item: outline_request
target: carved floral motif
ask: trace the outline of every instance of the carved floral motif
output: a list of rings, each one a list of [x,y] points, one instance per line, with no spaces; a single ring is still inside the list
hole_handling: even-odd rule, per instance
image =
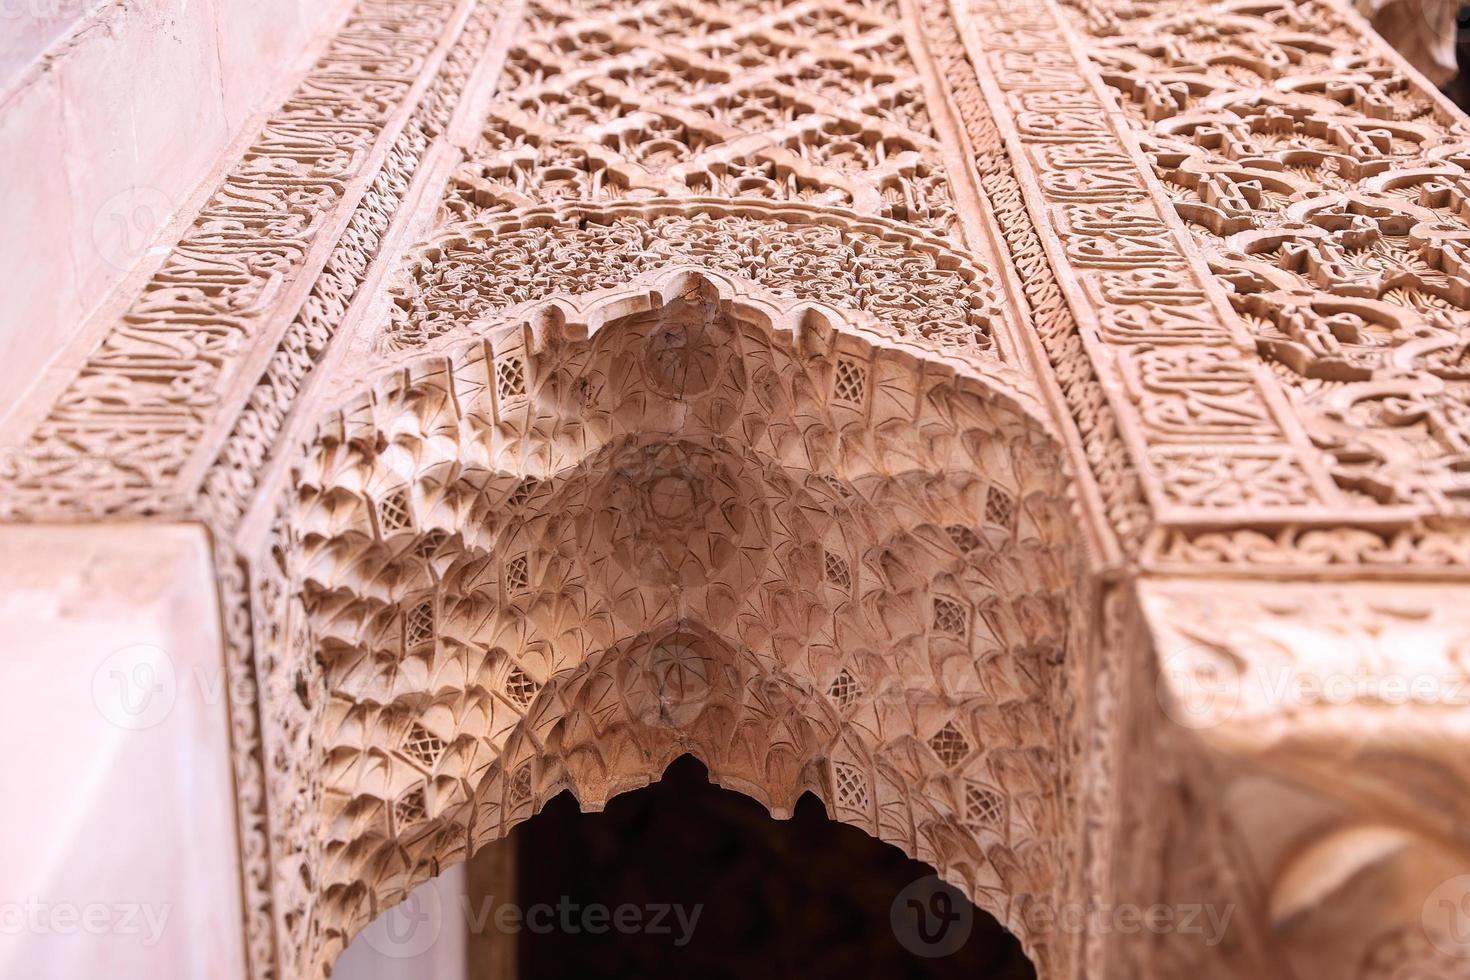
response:
[[[433,59],[449,26],[459,27],[461,58],[482,48],[490,15],[483,4],[469,29],[452,16],[456,4],[442,0],[362,0],[327,55],[308,73],[200,210],[194,222],[13,459],[6,477],[5,511],[27,517],[178,513],[188,507],[180,479],[201,450],[216,449],[205,438],[237,392],[250,384],[240,373],[244,354],[287,334],[288,357],[270,371],[274,392],[255,391],[254,397],[278,402],[267,426],[273,431],[302,378],[330,337],[358,285],[361,265],[370,256],[418,160],[453,108],[468,66],[446,68],[435,101],[409,119],[406,102],[420,73],[442,69]],[[345,244],[333,251],[347,220]]]
[[[884,216],[960,240],[959,219],[926,107],[923,84],[891,5],[838,2],[716,4],[681,2],[597,6],[537,0],[509,53],[498,95],[470,161],[453,177],[443,207],[460,218],[478,217],[556,201],[603,201],[694,196],[802,201]]]
[[[713,271],[759,283],[778,294],[870,313],[888,336],[965,355],[994,355],[993,330],[1002,317],[992,278],[942,241],[926,239],[879,221],[859,223],[797,207],[774,208],[712,204],[677,207],[627,206],[564,209],[553,215],[537,212],[515,221],[457,224],[424,247],[411,260],[396,293],[393,318],[382,343],[387,350],[411,349],[484,317],[548,296],[589,292],[622,284],[650,270],[693,261]],[[534,278],[521,274],[535,268]]]

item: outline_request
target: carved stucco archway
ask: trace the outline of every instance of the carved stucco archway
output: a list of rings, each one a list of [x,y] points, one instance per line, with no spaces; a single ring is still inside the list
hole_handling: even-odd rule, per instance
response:
[[[926,861],[1016,932],[1040,967],[1059,971],[1070,953],[1024,926],[1028,905],[1054,902],[1072,877],[1075,667],[1065,661],[1077,629],[1078,536],[1070,513],[1061,450],[1024,395],[939,358],[876,342],[872,315],[774,295],[749,282],[674,264],[612,289],[532,303],[507,317],[462,327],[440,350],[399,363],[319,424],[298,477],[275,558],[296,585],[293,664],[279,664],[296,695],[274,778],[292,793],[277,895],[291,974],[316,975],[354,933],[413,886],[518,824],[563,788],[589,808],[655,779],[676,755],[694,753],[720,784],[748,793],[780,817],[811,790],[832,814]]]
[[[773,807],[804,785],[842,811],[836,762],[865,778],[872,827],[942,867],[1021,935],[1048,976],[1387,976],[1411,966],[1450,972],[1465,962],[1422,926],[1424,896],[1465,867],[1467,716],[1454,700],[1404,707],[1364,693],[1334,704],[1272,700],[1248,682],[1279,667],[1307,677],[1427,678],[1451,696],[1470,679],[1470,532],[1466,512],[1469,123],[1335,0],[1093,0],[1059,5],[1048,0],[532,0],[362,0],[311,68],[186,212],[173,249],[159,249],[3,425],[6,520],[196,522],[214,541],[228,660],[263,696],[230,708],[251,976],[292,978],[323,963],[374,905],[470,846],[469,822],[444,815],[528,774],[533,797],[571,780],[589,804],[619,788],[609,772],[650,775],[684,730],[625,717],[598,735],[649,752],[611,765],[541,748],[597,718],[599,684],[615,684],[619,709],[649,700],[687,650],[697,666],[678,674],[749,712],[798,718],[774,769],[689,746]],[[571,508],[587,524],[613,499],[647,523],[699,512],[721,532],[770,541],[787,506],[803,536],[779,555],[808,580],[826,615],[847,566],[853,617],[867,616],[859,591],[896,573],[860,556],[880,534],[901,537],[900,557],[956,577],[976,553],[1040,567],[1059,548],[1055,579],[952,580],[948,597],[1065,595],[1068,618],[1040,600],[1008,599],[1007,656],[1061,654],[1059,667],[1018,672],[1006,732],[1048,756],[1061,844],[992,852],[970,825],[966,779],[997,792],[1008,828],[1037,790],[1024,768],[966,770],[990,751],[978,715],[955,727],[973,752],[946,770],[930,741],[952,717],[910,722],[900,766],[841,734],[852,725],[828,657],[797,672],[723,620],[649,611],[576,666],[463,624],[508,569],[478,560],[492,516]],[[1020,471],[1052,474],[1024,487],[972,459],[941,469],[949,490],[907,497],[958,500],[980,547],[938,515],[826,534],[839,489],[790,476],[794,461],[759,448],[768,431],[683,442],[624,433],[566,471],[516,462],[464,514],[445,505],[486,440],[508,423],[485,413],[435,416],[445,405],[496,404],[490,389],[459,399],[462,379],[501,382],[498,360],[519,348],[526,393],[557,407],[532,427],[553,448],[601,391],[570,388],[598,347],[699,306],[753,346],[760,365],[790,348],[818,428],[901,444],[910,461],[943,451],[963,390],[990,445],[1043,447]],[[1016,924],[1017,907],[1059,896],[1087,902],[1232,904],[1239,910],[1220,948],[1185,933],[1141,938],[1089,924],[1043,944]],[[496,653],[477,702],[462,681],[429,691],[425,659],[411,654],[413,707],[364,725],[373,653],[396,663],[408,628]],[[1246,682],[1234,713],[1191,728],[1169,716],[1198,672]],[[455,747],[469,702],[500,709],[509,770]],[[467,767],[462,800],[422,776],[426,837],[401,850],[393,811],[418,812],[404,773]],[[984,517],[993,483],[1011,496],[1019,538],[991,541]],[[841,358],[866,368],[863,410],[831,400]],[[601,532],[608,559],[665,556],[658,539]],[[906,622],[930,642],[936,579],[920,576]],[[525,548],[527,583],[560,594],[566,583],[539,578],[564,538]],[[917,802],[928,835],[882,823],[889,793]],[[755,506],[779,477],[810,505]],[[884,485],[840,467],[835,476],[860,501]],[[1066,457],[1075,526],[1061,512],[1056,455]],[[443,600],[420,601],[439,580],[458,588],[447,633]],[[888,400],[890,367],[917,386]],[[995,629],[977,601],[968,624]]]

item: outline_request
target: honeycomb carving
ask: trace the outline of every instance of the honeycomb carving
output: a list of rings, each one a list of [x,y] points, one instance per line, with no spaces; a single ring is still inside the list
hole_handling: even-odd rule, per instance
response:
[[[295,975],[315,975],[376,911],[483,842],[502,835],[564,788],[589,808],[654,779],[675,756],[692,751],[722,785],[751,794],[780,816],[806,791],[824,798],[832,814],[924,858],[1018,930],[1041,961],[1067,955],[1024,931],[1022,908],[1057,896],[1056,862],[1071,835],[1065,776],[1067,616],[1077,554],[1057,448],[1025,402],[993,382],[872,345],[833,313],[691,270],[565,304],[548,304],[394,371],[320,423],[301,468],[283,536],[309,640],[275,667],[304,674],[310,698],[277,701],[281,729],[311,734],[308,751],[279,759],[272,783],[294,817],[279,850],[315,872],[279,877]],[[978,836],[968,787],[977,782],[1025,800],[1031,823]],[[861,406],[837,395],[840,364],[863,364],[866,390]],[[381,487],[405,488],[406,521],[374,520]],[[984,516],[997,491],[1015,504],[1004,530]],[[501,366],[516,358],[524,388],[508,392]],[[986,526],[958,550],[948,528]]]

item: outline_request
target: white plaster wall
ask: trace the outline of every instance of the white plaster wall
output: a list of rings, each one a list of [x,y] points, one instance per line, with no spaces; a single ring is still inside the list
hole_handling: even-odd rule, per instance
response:
[[[143,256],[188,197],[205,179],[213,177],[221,156],[255,114],[287,94],[289,75],[305,69],[314,38],[337,24],[350,4],[343,0],[0,0],[0,199],[5,222],[0,234],[0,389],[6,404],[27,387],[50,357],[78,336],[81,326]]]
[[[87,13],[103,5],[109,0],[0,0],[0,91],[8,90],[15,79],[53,43],[62,37]]]
[[[242,980],[245,974],[239,855],[223,653],[209,539],[198,526],[115,526],[104,527],[0,527],[0,745],[5,746],[6,806],[0,830],[0,977],[34,980],[147,977],[156,980]]]

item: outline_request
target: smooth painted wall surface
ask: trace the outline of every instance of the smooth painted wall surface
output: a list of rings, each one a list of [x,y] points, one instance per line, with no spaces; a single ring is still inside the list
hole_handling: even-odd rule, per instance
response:
[[[107,0],[0,0],[0,195],[0,210],[6,217],[0,243],[0,283],[5,296],[0,315],[0,416],[60,349],[77,338],[85,321],[153,245],[190,194],[219,168],[220,157],[258,112],[285,94],[291,76],[305,69],[317,36],[335,25],[351,5],[343,0]]]
[[[51,980],[146,978],[153,980],[244,980],[240,864],[229,726],[229,699],[249,696],[227,684],[209,536],[198,526],[148,525],[0,527],[0,738],[11,795],[0,845],[0,977]]]
[[[109,0],[0,0],[0,92],[8,90],[16,79],[54,43],[67,34],[71,28],[90,12],[104,5]]]

